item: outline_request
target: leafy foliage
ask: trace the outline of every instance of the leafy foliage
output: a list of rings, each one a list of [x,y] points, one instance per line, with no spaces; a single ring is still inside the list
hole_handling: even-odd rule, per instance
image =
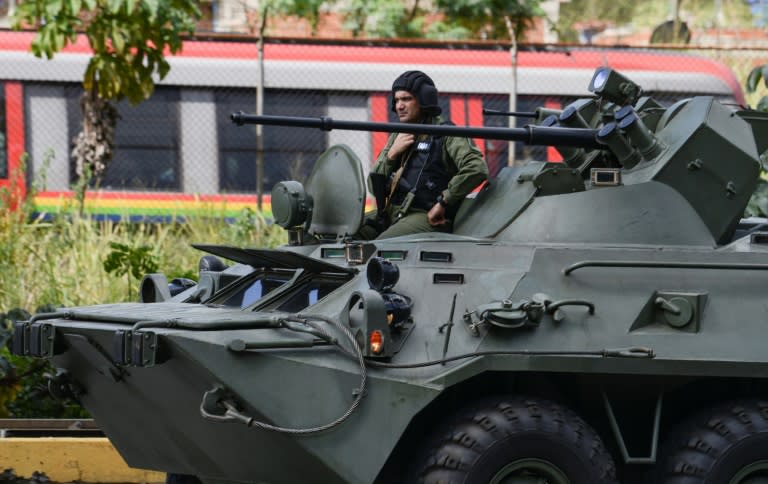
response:
[[[405,3],[400,0],[348,0],[339,7],[345,19],[344,27],[356,37],[364,36],[384,38],[414,38],[425,37],[446,40],[476,38],[509,39],[505,17],[509,17],[514,26],[517,38],[521,38],[532,24],[533,18],[545,15],[539,5],[541,0],[519,0],[510,2],[503,0],[437,0],[433,1],[434,11],[428,10],[417,1]]]
[[[561,39],[569,41],[576,41],[574,25],[584,22],[594,22],[597,18],[601,24],[611,23],[618,24],[624,24],[632,21],[637,6],[637,2],[626,2],[611,0],[572,0],[569,2],[561,3],[557,26]]]
[[[194,32],[195,20],[201,16],[196,1],[190,0],[66,0],[54,1],[22,0],[17,7],[13,24],[16,29],[31,25],[36,26],[38,30],[31,46],[35,56],[49,58],[69,44],[77,42],[78,31],[85,33],[93,53],[86,70],[83,83],[86,90],[95,90],[101,98],[118,100],[126,97],[133,105],[149,97],[155,88],[153,76],[156,72],[162,80],[171,69],[165,57],[165,52],[176,53],[182,48],[181,35],[185,32]]]
[[[327,2],[323,0],[262,0],[263,3],[271,5],[271,10],[275,13],[287,15],[294,15],[308,20],[310,24],[312,35],[316,34],[320,16],[320,9]]]
[[[37,312],[49,312],[56,308],[124,301],[129,300],[119,278],[154,271],[161,266],[170,279],[177,277],[195,278],[201,253],[190,246],[190,241],[247,246],[272,247],[286,243],[285,231],[276,225],[268,224],[262,214],[247,208],[234,223],[226,223],[224,214],[212,209],[204,216],[190,217],[185,224],[168,225],[96,222],[81,216],[71,207],[57,214],[50,214],[51,221],[30,218],[35,210],[30,196],[17,202],[21,204],[12,210],[10,204],[13,200],[0,197],[0,331],[0,416],[27,418],[79,418],[87,416],[85,411],[72,401],[60,401],[49,397],[47,375],[56,373],[46,361],[11,355],[8,349],[13,322],[29,319],[30,313],[19,308],[38,308]],[[113,265],[121,271],[106,272],[104,264],[111,254],[115,258]],[[155,251],[139,250],[151,246]]]
[[[166,52],[177,53],[182,49],[182,33],[192,33],[201,14],[195,0],[21,0],[15,12],[12,26],[17,29],[33,26],[38,29],[30,47],[36,56],[50,59],[67,45],[78,43],[78,34],[84,34],[93,52],[84,74],[83,85],[85,92],[81,99],[81,108],[83,115],[83,128],[76,138],[72,155],[76,161],[81,183],[79,193],[82,213],[85,190],[94,177],[97,185],[112,155],[117,114],[112,102],[126,98],[134,105],[150,97],[155,89],[155,74],[162,80],[169,73],[170,65],[165,58]]]
[[[131,276],[136,279],[141,278],[144,274],[157,272],[158,268],[158,264],[150,246],[144,245],[138,247],[112,241],[109,245],[112,250],[108,255],[103,264],[104,270],[108,273],[114,273],[119,276],[127,275],[128,284],[128,293],[130,298]]]
[[[760,216],[764,217],[768,216],[768,181],[762,176],[748,204],[745,215],[748,216]],[[746,82],[746,88],[749,93],[757,92],[760,86],[761,79],[764,86],[768,88],[768,64],[755,67],[748,75]],[[762,111],[768,111],[768,96],[763,96],[758,102],[756,109]],[[760,155],[764,160],[767,154],[764,153]]]
[[[156,271],[158,267],[157,263],[151,252],[152,248],[148,246],[132,247],[122,243],[110,242],[111,251],[104,263],[104,270],[109,273],[114,272],[120,276],[130,273],[135,278],[140,278],[144,273]]]
[[[351,0],[344,3],[340,10],[345,19],[344,27],[353,33],[354,37],[366,36],[381,38],[414,38],[423,36],[424,17],[427,12],[420,8],[418,0],[409,8],[400,0]]]
[[[0,191],[0,321],[0,417],[6,416],[22,418],[79,418],[87,416],[85,411],[72,401],[58,401],[49,396],[47,375],[56,373],[47,361],[11,355],[8,346],[14,321],[29,320],[30,312],[18,308],[37,308],[37,313],[54,311],[58,308],[124,301],[129,300],[123,285],[117,284],[121,275],[156,271],[159,265],[171,280],[176,277],[195,278],[201,253],[189,245],[191,241],[248,246],[273,247],[287,242],[285,231],[276,225],[269,224],[262,214],[251,209],[244,209],[234,223],[226,223],[226,213],[211,208],[197,216],[187,218],[184,224],[123,223],[97,222],[83,216],[73,207],[64,207],[61,212],[48,214],[49,220],[35,218],[34,193],[44,185],[44,179],[35,179],[29,188],[27,198]],[[113,254],[116,269],[112,272],[105,271],[104,262]],[[13,175],[23,179],[27,176],[23,162],[21,168]],[[146,252],[142,247],[152,247],[153,251]]]
[[[436,5],[441,13],[445,16],[444,23],[451,26],[463,28],[472,33],[473,37],[493,39],[509,39],[509,33],[505,18],[510,18],[517,40],[521,39],[529,28],[533,26],[533,18],[546,15],[540,6],[540,0],[519,0],[515,1],[501,0],[436,0]]]
[[[762,79],[764,87],[768,87],[768,64],[764,64],[753,68],[748,75],[746,82],[746,88],[749,93],[757,92]],[[768,96],[763,96],[759,101],[756,107],[757,110],[768,111]]]
[[[250,33],[261,37],[267,29],[268,20],[273,16],[295,16],[305,19],[309,22],[312,36],[316,35],[322,8],[333,2],[324,0],[260,0],[257,4],[257,8],[251,8],[244,2],[241,3],[245,10],[246,20]]]
[[[749,201],[745,212],[745,216],[749,217],[753,216],[758,217],[764,217],[768,216],[768,181],[761,179],[758,184]]]
[[[36,359],[13,355],[8,351],[14,322],[27,320],[31,317],[30,313],[20,308],[10,310],[7,314],[0,313],[0,417],[33,418],[44,416],[48,418],[81,418],[88,417],[87,412],[75,402],[54,399],[48,391],[48,376],[54,372],[48,360]],[[51,312],[54,308],[50,306],[42,306],[37,312]]]

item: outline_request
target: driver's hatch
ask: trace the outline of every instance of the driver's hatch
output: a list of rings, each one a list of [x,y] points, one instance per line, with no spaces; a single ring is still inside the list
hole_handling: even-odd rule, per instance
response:
[[[226,307],[238,307],[244,310],[271,310],[297,312],[312,305],[350,280],[358,269],[340,266],[293,252],[273,249],[259,249],[212,245],[193,245],[198,249],[255,268],[253,272],[218,290],[206,303]]]

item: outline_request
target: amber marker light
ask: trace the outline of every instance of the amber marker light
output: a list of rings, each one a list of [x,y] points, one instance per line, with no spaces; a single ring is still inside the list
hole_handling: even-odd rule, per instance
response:
[[[369,341],[371,352],[375,354],[379,354],[383,351],[384,345],[384,340],[382,332],[379,330],[375,330],[370,333]]]

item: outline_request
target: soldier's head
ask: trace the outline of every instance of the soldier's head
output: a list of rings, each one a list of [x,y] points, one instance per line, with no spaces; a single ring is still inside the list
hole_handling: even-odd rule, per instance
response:
[[[391,108],[398,116],[400,122],[417,123],[427,116],[434,116],[441,113],[441,109],[438,105],[438,92],[432,79],[422,71],[404,71],[392,84],[392,101]]]

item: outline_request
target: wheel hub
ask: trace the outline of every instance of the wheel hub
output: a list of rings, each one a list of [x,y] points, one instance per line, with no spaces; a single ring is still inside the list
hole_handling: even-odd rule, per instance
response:
[[[729,484],[768,484],[768,460],[763,460],[761,461],[755,462],[741,469],[729,482]]]
[[[506,465],[494,475],[488,484],[571,484],[566,475],[557,467],[551,463],[542,459],[530,458],[516,460]]]

